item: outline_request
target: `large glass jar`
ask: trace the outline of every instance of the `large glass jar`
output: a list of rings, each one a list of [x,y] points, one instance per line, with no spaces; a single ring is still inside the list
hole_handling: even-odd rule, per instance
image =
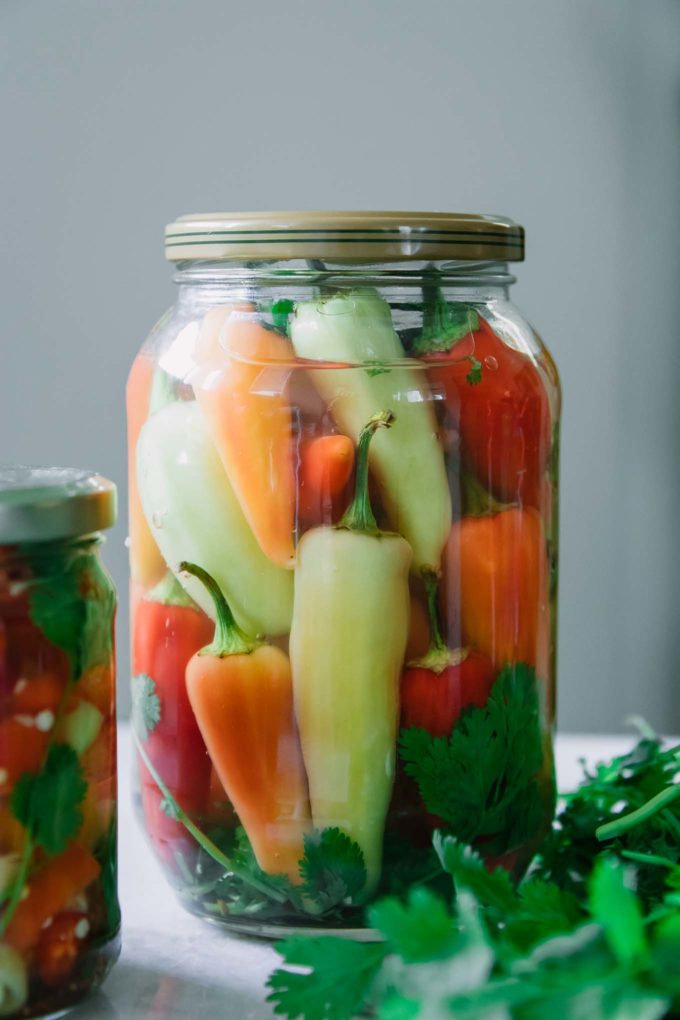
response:
[[[117,492],[108,480],[76,469],[0,468],[0,1017],[51,1016],[68,1008],[101,983],[120,951],[120,920],[116,884],[116,750],[114,620],[116,600],[112,583],[100,559],[101,530],[114,524]]]
[[[289,927],[359,928],[369,900],[438,874],[431,836],[437,827],[474,846],[488,860],[521,875],[553,813],[554,787],[551,736],[554,699],[557,545],[557,465],[560,394],[556,368],[538,336],[509,300],[509,262],[523,259],[523,229],[507,219],[439,214],[294,214],[186,216],[166,229],[166,255],[177,264],[178,302],[156,325],[135,362],[128,383],[134,734],[139,763],[139,810],[151,845],[182,902],[200,916],[263,934]]]

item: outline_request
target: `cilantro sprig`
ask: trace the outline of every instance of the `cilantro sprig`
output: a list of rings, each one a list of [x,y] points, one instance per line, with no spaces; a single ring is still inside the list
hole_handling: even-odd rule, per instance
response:
[[[532,667],[520,664],[503,668],[484,707],[471,706],[464,711],[449,738],[432,737],[426,730],[415,727],[402,731],[399,748],[407,774],[415,780],[427,810],[440,818],[453,833],[465,842],[478,837],[486,837],[488,853],[501,853],[526,842],[534,835],[546,813],[546,796],[552,797],[552,790],[545,791],[538,778],[544,759],[544,752],[539,685]]]
[[[284,965],[269,978],[270,1000],[279,1016],[309,1020],[351,1020],[363,1006],[372,1006],[384,1020],[411,1020],[423,1016],[477,1019],[501,1016],[510,1020],[578,1020],[659,1020],[680,1011],[680,840],[674,837],[680,822],[680,798],[668,793],[657,810],[644,810],[665,791],[674,791],[680,779],[680,748],[665,748],[653,734],[645,733],[633,751],[587,773],[579,789],[565,798],[552,830],[526,878],[516,887],[504,869],[489,870],[475,848],[441,831],[433,839],[443,872],[453,884],[445,896],[416,884],[400,898],[385,898],[368,910],[367,920],[385,940],[378,946],[355,946],[346,954],[343,939],[329,938],[287,940],[279,946]],[[617,824],[630,817],[631,809],[638,812],[635,824]],[[597,830],[614,833],[613,839],[597,840]]]
[[[61,853],[80,829],[83,819],[81,807],[87,788],[83,770],[75,750],[68,745],[53,744],[49,749],[42,769],[37,773],[25,773],[20,776],[12,792],[10,804],[13,816],[24,826],[34,843],[40,846],[50,855]]]
[[[115,606],[115,594],[109,578],[96,557],[90,553],[69,552],[65,555],[41,556],[38,578],[30,583],[29,602],[31,620],[51,643],[65,652],[69,662],[72,681],[77,681],[84,672],[109,660],[113,653],[112,619]]]
[[[25,833],[18,870],[7,892],[7,899],[0,920],[0,935],[6,930],[21,899],[28,879],[36,848],[41,848],[48,856],[55,856],[65,850],[82,826],[83,816],[81,808],[87,789],[84,773],[76,752],[71,746],[60,744],[50,744],[40,771],[33,773],[23,773],[18,779],[11,794],[10,807],[13,816],[24,827]]]

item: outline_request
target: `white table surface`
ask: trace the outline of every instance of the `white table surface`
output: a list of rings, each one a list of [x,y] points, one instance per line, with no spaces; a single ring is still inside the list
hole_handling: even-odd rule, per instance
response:
[[[69,1014],[71,1020],[265,1020],[270,1020],[275,1015],[266,1003],[265,981],[280,959],[270,945],[257,940],[233,936],[186,913],[177,902],[155,862],[133,814],[130,780],[132,761],[129,727],[122,725],[119,738],[120,806],[119,888],[123,917],[123,949],[120,959],[102,989]],[[565,790],[575,785],[582,773],[577,759],[584,758],[591,763],[628,750],[635,737],[618,737],[560,735],[557,739],[558,788]]]

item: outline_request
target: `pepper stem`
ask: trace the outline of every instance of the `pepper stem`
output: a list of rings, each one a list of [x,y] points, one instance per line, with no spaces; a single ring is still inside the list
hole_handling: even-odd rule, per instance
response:
[[[428,614],[430,630],[430,643],[426,654],[420,658],[409,662],[407,666],[425,669],[438,675],[445,669],[451,666],[457,666],[464,662],[468,655],[468,648],[450,649],[443,638],[442,633],[438,602],[438,573],[428,567],[424,567],[420,571],[426,593]]]
[[[356,464],[356,478],[354,498],[338,525],[339,528],[357,532],[372,533],[377,533],[379,529],[371,505],[368,487],[368,458],[370,443],[373,436],[378,429],[391,427],[396,417],[390,410],[384,410],[371,417],[366,425],[361,431],[357,447]]]
[[[220,658],[240,654],[250,654],[258,647],[259,642],[249,637],[239,626],[219,586],[212,576],[201,567],[186,561],[182,561],[179,566],[180,571],[188,573],[197,578],[207,590],[213,599],[216,612],[216,623],[213,641],[198,652],[202,655],[209,655]]]
[[[460,474],[461,492],[465,516],[479,517],[492,515],[510,509],[514,504],[499,502],[491,494],[474,476],[471,472],[462,468]]]
[[[430,645],[428,653],[441,652],[447,648],[442,636],[438,604],[438,577],[435,571],[427,567],[422,567],[421,572],[426,594],[428,614],[430,627]]]

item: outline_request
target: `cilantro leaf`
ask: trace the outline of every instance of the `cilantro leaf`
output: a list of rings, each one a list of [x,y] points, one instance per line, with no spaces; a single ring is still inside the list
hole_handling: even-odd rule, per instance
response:
[[[578,789],[564,798],[565,804],[552,831],[543,842],[535,869],[538,874],[583,898],[594,861],[604,848],[595,834],[601,826],[640,808],[675,782],[680,774],[680,747],[664,748],[660,740],[646,732],[633,750],[587,772]],[[671,868],[680,864],[680,805],[676,800],[675,805],[648,818],[645,823],[626,832],[617,839],[606,843],[606,850],[617,855],[632,854],[637,866],[637,890],[645,907],[658,902],[664,897],[666,874],[659,861]]]
[[[366,884],[366,871],[363,854],[358,844],[339,828],[326,828],[320,832],[316,829],[304,837],[304,856],[300,866],[300,875],[303,880],[305,895],[316,902],[319,912],[324,912],[335,906],[358,896]]]
[[[113,615],[115,607],[115,592],[108,576],[95,555],[85,554],[58,556],[40,559],[40,580],[31,584],[29,595],[30,616],[32,621],[52,644],[64,651],[68,657],[72,680],[78,680],[83,672],[97,665],[107,662],[113,654]]]
[[[132,720],[134,728],[141,740],[146,740],[150,734],[161,720],[161,703],[156,691],[155,681],[147,674],[141,673],[132,677],[131,682],[132,714]]]
[[[414,1020],[417,1016],[527,1020],[659,1020],[680,1003],[680,844],[672,841],[680,823],[680,803],[670,798],[662,810],[644,814],[639,823],[604,848],[593,835],[599,826],[647,803],[678,780],[680,748],[665,749],[653,735],[647,732],[633,751],[598,767],[577,792],[567,797],[548,842],[552,872],[567,877],[564,887],[547,878],[546,857],[540,857],[527,878],[515,889],[506,871],[488,872],[479,852],[440,830],[433,840],[444,874],[453,878],[455,889],[450,903],[417,884],[398,898],[378,900],[368,911],[368,920],[388,939],[382,960],[372,961],[371,978],[348,1004],[343,997],[345,986],[355,980],[363,953],[375,947],[358,946],[356,957],[341,961],[335,939],[302,940],[297,940],[296,959],[309,969],[303,975],[280,970],[270,986],[280,989],[282,1014],[307,1020],[349,1020],[363,1004],[372,1004],[381,1020]],[[636,892],[629,881],[630,861],[645,892]],[[507,736],[501,724],[491,733],[494,740]],[[501,690],[507,706],[512,699],[512,685]],[[483,756],[498,754],[487,744]],[[419,748],[420,732],[412,745]],[[431,881],[423,871],[420,881]]]
[[[328,937],[311,938],[295,937],[278,944],[277,949],[282,954],[286,967],[306,968],[303,973],[281,968],[271,975],[267,983],[271,991],[267,1000],[274,1004],[274,1013],[292,1019],[303,1016],[309,1020],[353,1020],[368,998],[373,983],[386,955],[386,948],[380,944],[364,944],[341,938]]]
[[[442,868],[433,846],[414,846],[409,840],[395,832],[386,832],[383,845],[383,865],[379,893],[383,895],[400,896],[406,893],[411,886],[417,884],[425,884],[433,891],[439,892],[443,896],[450,894],[451,886],[450,880]]]
[[[72,567],[62,572],[49,573],[44,579],[31,587],[29,599],[31,620],[52,644],[66,652],[74,679],[79,673],[82,638],[86,616],[85,603],[80,593],[77,574]]]
[[[527,879],[520,885],[516,903],[506,927],[506,935],[516,947],[528,948],[545,939],[574,930],[584,919],[584,914],[576,897],[568,891],[560,889],[556,884],[539,879]]]
[[[276,333],[287,338],[290,334],[290,319],[295,310],[295,301],[285,298],[280,298],[274,301],[263,301],[258,304],[258,311],[261,317],[259,321],[261,326],[268,331]],[[267,321],[269,316],[272,321]]]
[[[97,666],[108,663],[113,655],[114,634],[113,630],[116,601],[115,590],[108,574],[96,555],[82,558],[87,561],[81,565],[79,585],[85,605],[85,617],[81,641],[81,650],[80,669],[84,673]]]
[[[295,310],[295,302],[286,298],[275,301],[272,305],[271,312],[273,324],[276,330],[287,336],[289,335],[289,321],[291,316]]]
[[[434,845],[443,869],[453,878],[456,889],[463,888],[472,893],[480,904],[497,917],[499,921],[505,918],[516,902],[516,892],[509,874],[506,870],[500,867],[492,871],[488,870],[481,856],[469,846],[438,831],[434,837]]]
[[[470,355],[468,360],[470,361],[471,366],[466,376],[466,380],[469,385],[478,385],[482,380],[482,363],[472,355]]]
[[[399,748],[407,773],[416,781],[427,810],[444,820],[457,837],[465,842],[487,836],[487,853],[499,853],[522,844],[534,834],[546,812],[546,794],[539,784],[538,775],[544,763],[544,754],[538,684],[534,669],[524,664],[518,664],[501,670],[484,708],[473,706],[464,711],[449,738],[433,737],[424,729],[413,728],[402,731]]]
[[[391,947],[407,962],[420,962],[445,958],[450,955],[459,940],[459,933],[454,919],[442,900],[423,887],[414,887],[409,894],[405,904],[395,898],[387,898],[374,905],[368,912],[368,923],[378,929],[387,939]]]
[[[604,856],[597,860],[589,885],[589,904],[592,915],[603,927],[612,950],[622,964],[630,964],[647,952],[647,946],[644,925],[640,903],[634,891],[626,884],[626,871],[614,857]]]
[[[83,816],[80,806],[85,796],[87,786],[82,767],[75,751],[68,745],[55,744],[50,747],[41,771],[37,773],[24,773],[18,780],[12,793],[10,804],[12,814],[28,831],[32,837],[48,854],[55,855],[62,852],[81,827]]]
[[[378,360],[367,360],[362,363],[368,366],[365,370],[368,377],[371,378],[384,374],[390,374],[391,369],[387,368],[384,363]]]

